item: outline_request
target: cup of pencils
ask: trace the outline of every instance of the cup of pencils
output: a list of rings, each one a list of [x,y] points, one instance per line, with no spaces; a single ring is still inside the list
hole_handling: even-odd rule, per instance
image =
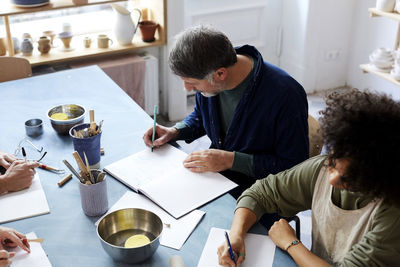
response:
[[[87,176],[87,172],[81,171],[81,175],[82,179],[87,181],[84,184],[82,181],[78,183],[80,192],[82,209],[87,216],[99,216],[105,213],[108,209],[107,185],[105,177],[106,177],[105,173],[99,170],[93,170],[93,168]]]
[[[102,121],[97,125],[94,121],[94,111],[90,110],[91,123],[86,123],[80,124],[75,126],[70,129],[69,133],[72,138],[73,142],[74,150],[78,152],[80,157],[83,159],[87,158],[91,169],[98,169],[100,166],[100,151],[101,145],[100,141],[102,132]]]

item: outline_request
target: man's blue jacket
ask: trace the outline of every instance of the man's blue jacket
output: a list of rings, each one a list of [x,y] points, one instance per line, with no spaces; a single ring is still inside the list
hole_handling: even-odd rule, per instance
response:
[[[254,75],[251,79],[236,108],[232,120],[225,137],[221,137],[220,132],[219,102],[217,96],[207,98],[197,92],[195,110],[183,121],[190,127],[190,138],[184,141],[190,142],[206,134],[212,142],[210,148],[241,152],[253,155],[254,177],[249,177],[241,173],[228,170],[220,173],[239,184],[236,197],[245,189],[254,183],[256,179],[265,177],[269,174],[274,174],[289,168],[307,159],[309,155],[308,124],[308,105],[305,91],[301,85],[284,71],[275,66],[264,61],[260,53],[252,46],[246,45],[235,49],[237,53],[251,56],[254,60]]]

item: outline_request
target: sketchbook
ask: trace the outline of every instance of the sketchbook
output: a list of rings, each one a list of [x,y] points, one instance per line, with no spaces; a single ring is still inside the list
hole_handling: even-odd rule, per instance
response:
[[[0,196],[0,223],[3,223],[35,216],[46,214],[50,212],[46,197],[41,184],[38,173],[36,173],[32,181],[32,185],[28,188],[17,192],[8,193]]]
[[[106,214],[95,223],[97,226],[103,217],[112,212],[120,209],[131,208],[137,208],[149,210],[159,216],[164,224],[160,241],[161,245],[180,250],[187,239],[194,230],[206,212],[199,210],[195,210],[184,216],[179,219],[174,218],[149,199],[143,195],[128,191],[108,210]]]
[[[151,149],[147,149],[132,155],[106,166],[104,170],[136,192],[140,192],[146,196],[174,217],[178,218],[236,187],[236,184],[220,174],[211,172],[201,173],[194,173],[187,169],[183,165],[183,160],[187,157],[186,153],[168,144],[151,152]]]
[[[246,255],[245,261],[239,266],[243,267],[272,267],[276,247],[272,240],[268,236],[264,235],[255,234],[247,233],[245,237],[245,241]],[[211,228],[210,232],[202,253],[197,267],[215,267],[219,266],[218,261],[217,248],[226,242],[225,235],[225,231],[229,232],[230,231],[218,228]]]

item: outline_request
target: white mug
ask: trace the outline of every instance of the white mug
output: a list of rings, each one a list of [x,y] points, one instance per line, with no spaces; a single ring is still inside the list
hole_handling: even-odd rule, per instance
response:
[[[109,47],[109,43],[111,40],[111,44],[112,46],[113,42],[108,36],[104,34],[99,34],[97,40],[98,44],[98,48],[107,48]]]

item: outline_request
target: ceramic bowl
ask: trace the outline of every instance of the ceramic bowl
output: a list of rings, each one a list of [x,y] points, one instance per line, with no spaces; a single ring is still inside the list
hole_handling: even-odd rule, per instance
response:
[[[81,106],[74,104],[63,104],[65,105],[61,105],[51,108],[47,113],[47,115],[49,119],[54,130],[59,134],[63,135],[67,135],[72,127],[78,124],[79,124],[83,123],[85,114],[85,108]],[[62,113],[66,114],[68,118],[65,120],[58,120],[50,117],[56,113]]]
[[[388,73],[391,71],[391,67],[389,68],[380,68],[371,63],[368,65],[374,70],[379,72]]]
[[[12,0],[12,3],[17,6],[26,7],[34,7],[48,4],[49,2],[49,0]]]
[[[163,224],[161,220],[157,215],[150,211],[142,209],[130,208],[125,209],[121,209],[110,213],[101,219],[97,227],[97,234],[105,251],[116,261],[119,261],[132,264],[141,262],[147,259],[153,255],[159,246],[159,239],[163,229]],[[146,235],[150,240],[149,244],[133,248],[125,248],[124,245],[126,240],[131,236],[138,234]]]
[[[372,54],[374,58],[379,59],[388,59],[393,58],[393,51],[390,50],[385,48],[378,48],[374,50]]]
[[[72,32],[62,32],[58,34],[58,36],[60,39],[64,38],[68,38],[72,37]]]
[[[387,68],[391,68],[391,67],[393,64],[393,57],[392,60],[387,60],[377,59],[372,55],[370,55],[369,60],[370,58],[370,62],[376,66],[376,67],[384,69]]]

